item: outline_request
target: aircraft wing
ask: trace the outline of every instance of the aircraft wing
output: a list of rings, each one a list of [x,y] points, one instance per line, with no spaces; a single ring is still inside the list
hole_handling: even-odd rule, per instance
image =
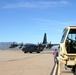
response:
[[[14,48],[18,46],[18,44],[12,44],[8,47],[10,48]]]
[[[15,42],[14,42],[8,47],[11,48],[17,48],[15,47],[19,46],[19,44]]]
[[[59,46],[59,44],[47,44],[46,48],[50,48],[49,49],[53,47],[54,46]]]
[[[21,50],[22,46],[26,46],[31,44],[27,44],[19,43],[13,43],[8,47],[10,48],[14,48],[19,47]]]

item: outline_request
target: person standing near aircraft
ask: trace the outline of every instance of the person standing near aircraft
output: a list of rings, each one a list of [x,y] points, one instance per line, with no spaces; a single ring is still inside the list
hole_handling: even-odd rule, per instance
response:
[[[58,52],[56,48],[53,53],[54,57],[54,63],[56,63],[57,59],[56,57],[58,56]]]

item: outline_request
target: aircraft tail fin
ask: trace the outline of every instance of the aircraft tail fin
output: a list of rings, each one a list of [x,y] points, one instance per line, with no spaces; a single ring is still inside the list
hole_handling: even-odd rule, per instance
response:
[[[43,44],[47,44],[47,37],[46,33],[44,33]]]

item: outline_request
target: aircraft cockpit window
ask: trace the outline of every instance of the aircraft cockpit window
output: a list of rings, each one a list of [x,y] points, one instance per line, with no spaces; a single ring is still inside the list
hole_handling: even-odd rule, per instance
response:
[[[68,29],[64,30],[63,35],[61,41],[61,43],[63,43],[66,36],[68,30],[66,30]]]

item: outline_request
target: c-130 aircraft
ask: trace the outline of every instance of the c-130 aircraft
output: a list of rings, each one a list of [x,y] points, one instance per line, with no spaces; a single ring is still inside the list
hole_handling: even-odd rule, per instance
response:
[[[47,37],[45,32],[44,35],[43,42],[39,44],[40,43],[36,44],[30,44],[32,43],[26,44],[22,44],[24,43],[18,44],[14,42],[11,44],[9,48],[14,48],[19,46],[20,50],[21,48],[24,53],[29,53],[27,52],[31,53],[34,52],[41,53],[39,52],[43,51],[44,48],[48,48],[48,46],[49,44],[49,48],[50,48],[56,44],[50,44],[52,43],[48,44],[47,44]]]

